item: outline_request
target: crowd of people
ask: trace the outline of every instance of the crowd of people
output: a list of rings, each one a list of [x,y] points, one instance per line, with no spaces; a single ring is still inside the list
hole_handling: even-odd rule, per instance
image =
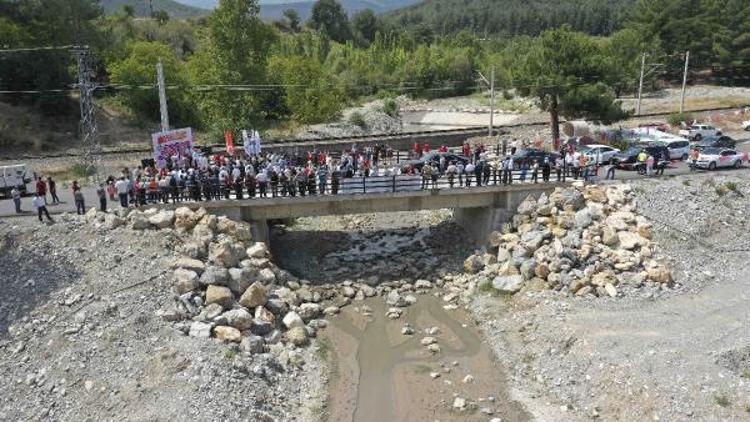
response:
[[[441,183],[447,188],[460,188],[501,184],[549,182],[553,178],[560,183],[568,178],[589,180],[599,174],[602,165],[600,157],[591,157],[571,147],[563,147],[559,153],[547,153],[535,159],[519,159],[515,149],[489,151],[480,143],[473,147],[466,143],[452,152],[444,145],[433,151],[430,145],[415,143],[404,161],[392,148],[382,144],[360,147],[353,145],[335,156],[327,151],[314,150],[306,152],[265,152],[243,157],[233,157],[221,154],[170,157],[162,168],[156,168],[151,160],[132,168],[125,168],[116,176],[110,176],[95,188],[99,210],[107,211],[109,202],[117,203],[124,208],[159,203],[255,198],[336,195],[342,192],[342,184],[353,183],[347,179],[382,177],[407,176],[399,179],[418,182],[420,189],[438,189]],[[45,215],[51,220],[47,208],[47,193],[53,205],[59,203],[55,181],[51,178],[36,177],[36,197],[32,203],[40,219]],[[638,155],[636,167],[642,164],[643,172],[650,175],[663,173],[668,157],[651,157],[645,150]],[[74,181],[71,188],[77,214],[86,213],[85,197],[78,182]],[[12,193],[17,213],[21,212],[20,192],[16,188]],[[605,179],[613,179],[616,166],[609,163]]]

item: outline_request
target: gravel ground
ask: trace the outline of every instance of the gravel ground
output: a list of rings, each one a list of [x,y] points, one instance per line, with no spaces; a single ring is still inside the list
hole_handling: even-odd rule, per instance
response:
[[[325,376],[311,347],[302,351],[306,362],[304,369],[283,366],[270,354],[246,355],[233,346],[216,341],[189,337],[155,316],[155,312],[172,304],[170,263],[177,257],[169,248],[170,237],[155,231],[136,232],[123,227],[107,232],[62,216],[52,225],[40,224],[34,219],[10,219],[0,222],[0,270],[6,294],[0,308],[0,420],[274,420],[312,420],[320,406]]]
[[[507,300],[481,294],[474,297],[470,308],[500,360],[506,364],[517,396],[539,420],[584,420],[599,418],[607,420],[748,420],[750,414],[750,360],[747,355],[750,348],[750,294],[746,264],[750,243],[744,217],[750,209],[745,195],[750,195],[750,178],[743,172],[717,176],[708,174],[635,182],[637,210],[654,221],[654,238],[674,269],[675,283],[672,287],[647,285],[637,293],[615,298],[600,298],[594,301],[551,292],[522,294]]]

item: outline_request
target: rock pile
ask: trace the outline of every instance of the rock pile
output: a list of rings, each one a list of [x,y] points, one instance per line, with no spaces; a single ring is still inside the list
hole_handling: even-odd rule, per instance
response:
[[[492,253],[472,255],[465,260],[464,270],[478,279],[478,285],[491,283],[492,288],[510,294],[525,291],[557,290],[580,296],[593,295],[614,297],[621,293],[619,288],[624,285],[638,287],[645,283],[672,283],[671,270],[656,257],[655,246],[651,241],[651,223],[645,218],[636,214],[631,187],[625,183],[606,187],[592,185],[556,189],[550,196],[543,195],[538,199],[528,198],[518,206],[517,213],[503,231],[491,233]]]

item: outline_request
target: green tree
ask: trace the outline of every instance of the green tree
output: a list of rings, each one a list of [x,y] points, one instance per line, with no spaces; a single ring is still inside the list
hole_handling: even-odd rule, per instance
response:
[[[360,46],[367,47],[374,41],[379,28],[379,22],[377,17],[371,9],[365,9],[355,14],[352,18],[351,24],[354,33],[354,37]]]
[[[607,69],[607,59],[595,41],[581,33],[574,32],[567,27],[556,30],[545,31],[539,38],[535,40],[526,55],[518,57],[512,74],[514,87],[523,95],[532,96],[537,99],[541,108],[550,113],[553,140],[559,138],[559,119],[560,115],[570,118],[587,118],[609,122],[623,115],[620,106],[611,90],[604,82]]]
[[[162,10],[156,10],[158,11],[154,11],[151,17],[155,20],[161,24],[168,22],[170,18],[168,13],[166,11]]]
[[[273,75],[273,81],[286,86],[283,88],[284,102],[291,112],[294,119],[300,123],[311,124],[326,122],[336,118],[340,113],[343,106],[343,96],[340,90],[328,83],[320,64],[307,58],[299,56],[292,56],[288,57],[274,57],[268,61],[269,75]]]
[[[188,65],[189,80],[196,85],[216,84],[221,85],[247,85],[264,84],[266,80],[265,73],[267,56],[276,39],[276,32],[268,25],[261,21],[258,15],[259,9],[257,0],[220,0],[218,7],[208,20],[208,30],[200,48],[190,59]],[[233,90],[214,89],[209,91],[195,91],[193,96],[205,126],[217,135],[228,129],[237,130],[260,124],[265,116],[262,106],[264,99],[264,91],[260,89],[239,91]]]
[[[126,17],[131,18],[135,17],[136,12],[134,6],[129,4],[125,4],[127,5],[123,5],[122,10],[124,14]]]
[[[326,34],[331,39],[340,43],[344,43],[352,39],[352,36],[346,12],[338,1],[334,0],[317,0],[313,6],[309,22],[309,26],[314,29]]]
[[[300,31],[300,22],[301,22],[299,14],[296,10],[290,8],[283,11],[283,16],[285,20],[285,23],[289,30],[295,33]]]
[[[112,82],[118,85],[127,85],[136,87],[153,85],[155,89],[131,89],[123,90],[119,95],[122,100],[138,117],[151,121],[155,121],[159,119],[160,108],[158,94],[156,87],[156,65],[161,59],[164,69],[166,85],[185,85],[185,80],[182,65],[169,46],[156,42],[136,41],[127,47],[128,54],[125,59],[111,64],[109,68]],[[190,125],[194,123],[194,117],[186,102],[183,90],[168,90],[168,99],[171,122],[176,126]]]

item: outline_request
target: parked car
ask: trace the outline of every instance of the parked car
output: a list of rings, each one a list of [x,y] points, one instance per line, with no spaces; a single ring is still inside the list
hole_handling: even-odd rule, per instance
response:
[[[620,150],[607,145],[595,144],[590,144],[579,148],[580,152],[588,157],[589,161],[596,164],[598,158],[599,164],[605,164],[610,162],[612,158],[615,154],[620,152]]]
[[[711,170],[724,167],[731,167],[738,168],[742,166],[742,161],[743,155],[732,149],[722,148],[705,148],[699,155],[696,166],[700,168],[705,168]]]
[[[669,157],[670,152],[665,146],[653,145],[648,145],[650,146],[640,147],[636,146],[629,148],[625,151],[614,154],[611,160],[611,163],[619,168],[626,169],[633,169],[637,161],[637,157],[642,150],[644,150],[650,155],[654,157]]]
[[[699,141],[704,138],[709,137],[716,136],[720,136],[722,133],[721,129],[715,128],[714,126],[703,124],[696,124],[684,129],[679,131],[679,135],[687,138],[692,140]]]
[[[669,151],[669,158],[672,160],[687,160],[691,149],[690,141],[680,138],[663,138],[650,142],[654,145],[658,145],[666,147]]]
[[[537,149],[524,149],[522,150],[518,150],[513,156],[514,169],[518,171],[523,163],[531,166],[535,160],[541,165],[547,157],[552,165],[559,156],[559,154]]]
[[[743,130],[748,131],[750,131],[750,120],[746,121],[744,121],[742,122],[742,126]]]
[[[11,196],[11,192],[14,187],[18,187],[22,195],[27,194],[26,184],[30,183],[31,179],[27,173],[27,168],[25,164],[21,164],[17,165],[5,166],[0,167],[0,193],[3,197],[8,198]]]
[[[691,147],[701,150],[705,148],[727,148],[731,149],[735,148],[736,144],[735,140],[728,136],[713,136],[711,137],[707,137],[699,141],[692,144]]]
[[[464,164],[465,165],[469,162],[468,158],[463,156],[451,153],[430,152],[424,155],[420,159],[406,161],[402,163],[402,168],[406,168],[408,166],[412,166],[415,170],[420,171],[425,164],[431,162],[439,163],[441,157],[445,157],[447,163],[455,162]]]

